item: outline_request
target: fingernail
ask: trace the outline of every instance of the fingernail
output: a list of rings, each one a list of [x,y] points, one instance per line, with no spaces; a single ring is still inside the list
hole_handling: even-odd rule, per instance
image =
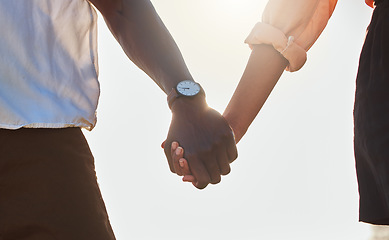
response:
[[[177,154],[175,155],[180,155],[181,154],[183,149],[180,147],[178,147],[175,152]]]
[[[180,159],[179,162],[180,167],[184,168],[184,160],[182,159]]]
[[[178,143],[177,142],[173,142],[172,144],[172,148],[175,149],[178,147]]]

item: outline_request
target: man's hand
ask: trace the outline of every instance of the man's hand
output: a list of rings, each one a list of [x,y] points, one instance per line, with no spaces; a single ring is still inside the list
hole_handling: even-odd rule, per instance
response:
[[[230,171],[230,165],[237,157],[237,151],[233,134],[231,129],[223,117],[215,110],[207,106],[204,99],[195,97],[195,99],[182,98],[178,98],[172,106],[172,120],[166,141],[164,151],[169,163],[170,170],[179,175],[184,175],[180,169],[179,161],[173,159],[171,149],[172,142],[175,141],[180,145],[180,149],[185,149],[184,157],[188,162],[191,171],[196,181],[194,184],[197,188],[202,189],[206,187],[210,183],[215,184],[220,182],[222,175],[227,175]]]

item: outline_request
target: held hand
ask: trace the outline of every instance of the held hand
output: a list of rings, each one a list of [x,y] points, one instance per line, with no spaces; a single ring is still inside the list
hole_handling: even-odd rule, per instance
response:
[[[179,174],[177,175],[182,176],[183,176],[182,180],[185,182],[190,182],[194,184],[194,186],[197,181],[194,177],[191,172],[188,164],[185,158],[183,158],[184,152],[184,150],[181,146],[180,148],[177,142],[173,142],[171,145],[171,154],[173,161],[173,162],[177,162],[180,167]],[[163,141],[161,145],[162,148],[165,148],[165,141]],[[176,149],[179,148],[178,150]]]
[[[171,151],[172,158],[174,162],[178,162],[180,169],[180,176],[183,176],[182,180],[185,182],[192,182],[195,186],[195,184],[197,181],[191,172],[187,161],[183,157],[184,153],[184,149],[183,148],[179,146],[177,142],[173,142],[172,144]]]
[[[200,104],[199,100],[189,99],[182,100],[178,98],[172,107],[173,116],[168,136],[166,141],[165,154],[168,160],[171,171],[180,175],[184,175],[180,168],[179,161],[173,159],[171,145],[173,140],[178,142],[181,147],[185,149],[184,155],[187,160],[194,178],[196,179],[195,186],[200,189],[204,188],[210,183],[215,184],[221,181],[221,175],[225,175],[230,172],[230,168],[229,164],[235,160],[237,156],[237,152],[233,135],[230,127],[221,115],[213,109],[208,107],[203,99]]]

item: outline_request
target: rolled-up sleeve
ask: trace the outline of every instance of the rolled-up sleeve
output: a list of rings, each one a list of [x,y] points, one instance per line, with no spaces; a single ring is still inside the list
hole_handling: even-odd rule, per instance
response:
[[[271,45],[285,57],[290,62],[286,69],[287,71],[297,71],[303,66],[307,58],[306,53],[323,31],[336,6],[337,0],[269,0],[262,17],[262,21],[256,24],[247,38],[245,42],[251,45],[258,44],[267,44]]]

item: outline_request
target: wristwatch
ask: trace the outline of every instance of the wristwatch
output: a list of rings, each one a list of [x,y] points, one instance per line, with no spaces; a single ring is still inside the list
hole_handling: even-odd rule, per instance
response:
[[[175,100],[180,97],[189,97],[191,98],[200,94],[206,95],[203,89],[200,84],[191,80],[183,80],[177,84],[175,88],[172,89],[168,95],[167,99],[169,107],[170,108]]]

